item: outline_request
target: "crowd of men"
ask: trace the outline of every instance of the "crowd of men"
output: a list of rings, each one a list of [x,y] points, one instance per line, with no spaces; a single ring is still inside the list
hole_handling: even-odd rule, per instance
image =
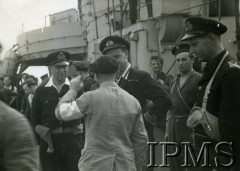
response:
[[[176,146],[168,147],[167,152],[172,157],[168,157],[169,170],[173,171],[200,170],[236,171],[240,169],[240,129],[239,125],[240,117],[240,67],[223,46],[220,37],[227,30],[226,26],[217,21],[201,17],[191,17],[186,20],[185,27],[185,35],[182,39],[172,50],[179,72],[176,78],[162,72],[163,59],[153,55],[150,61],[153,71],[152,76],[147,72],[133,68],[128,60],[130,47],[129,42],[118,36],[107,36],[101,41],[99,48],[102,54],[92,65],[86,64],[78,68],[78,73],[71,81],[68,77],[68,70],[71,60],[71,54],[65,51],[59,51],[49,54],[45,60],[51,75],[39,85],[34,77],[24,73],[18,83],[14,85],[10,76],[4,76],[0,81],[0,106],[1,110],[0,121],[0,135],[4,140],[0,147],[0,170],[11,170],[26,171],[30,170],[55,171],[126,171],[155,170],[147,165],[155,156],[150,154],[148,142],[155,142],[154,127],[159,129],[158,135],[161,141],[174,142],[183,149],[182,142],[192,142],[195,155],[201,154],[203,142],[210,142],[214,145],[209,147],[208,158],[209,162],[207,166],[204,158],[197,159],[198,165],[193,160],[189,162],[192,167],[183,167],[187,159],[181,151],[176,156]],[[221,159],[216,159],[215,145],[220,142],[229,142],[230,146],[223,149]],[[200,75],[193,66],[195,57],[201,62],[207,62]],[[3,130],[10,131],[7,135]],[[17,109],[21,114],[11,108]],[[39,151],[39,158],[36,152]]]

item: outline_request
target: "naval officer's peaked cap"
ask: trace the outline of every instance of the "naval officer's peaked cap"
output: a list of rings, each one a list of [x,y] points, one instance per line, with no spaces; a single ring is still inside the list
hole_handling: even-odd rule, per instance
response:
[[[188,18],[187,18],[185,22],[185,34],[183,38],[182,37],[182,41],[188,40],[196,37],[205,35],[209,33],[212,33],[220,36],[220,35],[224,34],[227,30],[227,27],[223,24],[215,20],[207,18],[197,16],[193,16]]]
[[[57,51],[55,52],[54,52],[48,55],[46,59],[46,64],[49,65],[53,65],[60,62],[66,62],[63,64],[67,64],[65,65],[69,64],[70,58],[71,58],[71,54],[65,51]]]
[[[129,50],[130,48],[130,44],[124,39],[118,36],[108,36],[104,38],[100,43],[99,47],[100,51],[104,54],[109,50],[120,48],[123,48]]]

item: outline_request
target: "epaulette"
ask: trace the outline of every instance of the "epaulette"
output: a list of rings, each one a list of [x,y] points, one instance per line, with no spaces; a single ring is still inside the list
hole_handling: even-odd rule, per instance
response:
[[[229,61],[228,63],[230,67],[235,67],[240,69],[240,67],[237,63],[236,61]]]

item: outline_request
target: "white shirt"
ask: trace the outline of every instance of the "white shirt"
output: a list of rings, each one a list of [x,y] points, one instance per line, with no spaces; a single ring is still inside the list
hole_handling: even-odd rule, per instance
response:
[[[31,109],[32,107],[32,102],[34,94],[33,96],[33,94],[29,94],[28,98],[28,102],[29,102]]]
[[[127,79],[129,74],[129,69],[131,68],[131,64],[129,62],[128,65],[124,72],[122,74],[117,81],[117,84],[119,82],[121,78]]]
[[[46,87],[52,87],[53,85],[54,89],[55,87],[58,92],[59,92],[59,91],[56,85],[54,84],[53,79],[51,76],[48,82],[45,86]],[[70,85],[70,80],[69,82],[68,78],[66,78],[65,81],[61,86],[60,91],[62,87],[64,85]]]

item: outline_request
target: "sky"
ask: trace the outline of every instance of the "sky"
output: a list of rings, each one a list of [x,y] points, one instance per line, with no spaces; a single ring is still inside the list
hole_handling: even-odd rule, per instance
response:
[[[73,8],[77,8],[77,0],[0,0],[0,41],[3,47],[3,51],[0,55],[1,57],[4,56],[5,52],[11,48],[16,43],[16,39],[18,35],[22,32],[22,24],[25,32],[34,29],[44,26],[44,20],[45,16],[49,16],[51,14],[68,9]],[[38,69],[33,69],[33,71],[28,71],[38,76],[45,73],[46,69],[42,72],[36,72],[36,70],[39,71],[39,67]]]

